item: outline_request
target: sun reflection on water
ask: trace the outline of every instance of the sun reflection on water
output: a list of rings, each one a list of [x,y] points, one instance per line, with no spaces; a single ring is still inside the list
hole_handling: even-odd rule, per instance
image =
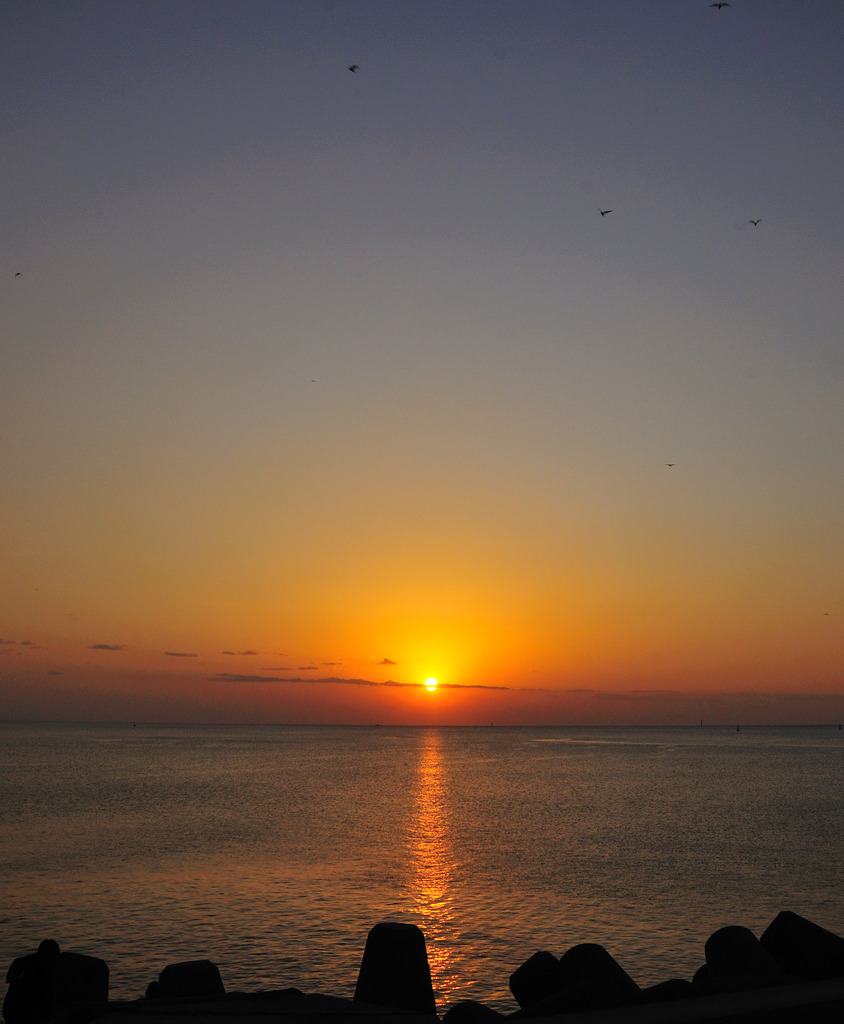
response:
[[[412,872],[411,883],[413,897],[425,937],[432,979],[438,1004],[449,1003],[457,989],[465,983],[458,970],[456,950],[459,945],[459,934],[454,917],[454,880],[455,862],[450,830],[447,782],[438,732],[432,731],[425,734],[420,751],[415,806],[408,833],[409,856]]]

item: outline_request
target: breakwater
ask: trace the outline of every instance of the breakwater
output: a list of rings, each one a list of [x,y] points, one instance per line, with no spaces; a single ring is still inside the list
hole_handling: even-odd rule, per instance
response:
[[[844,938],[791,911],[780,912],[758,938],[744,925],[727,925],[712,933],[704,944],[703,961],[692,978],[673,978],[642,988],[602,945],[585,942],[573,946],[559,956],[547,950],[537,950],[509,976],[509,988],[520,1009],[506,1015],[479,1001],[464,1000],[447,1007],[436,1006],[424,935],[415,925],[392,922],[377,924],[367,936],[353,1000],[338,1000],[328,996],[309,997],[296,988],[270,993],[227,993],[217,965],[206,959],[167,965],[137,1001],[108,1001],[108,965],[100,958],[61,950],[56,940],[44,940],[36,952],[16,959],[9,968],[3,1014],[6,1024],[90,1024],[121,1024],[115,1018],[130,1012],[167,1018],[196,1015],[233,1020],[268,1014],[298,1018],[412,1016],[440,1019],[451,1024],[480,1024],[492,1020],[561,1018],[572,1022],[583,1014],[609,1021],[607,1014],[636,1013],[635,1020],[812,1021],[839,1020],[844,1012]],[[667,1013],[656,1008],[670,1006],[677,1012]]]

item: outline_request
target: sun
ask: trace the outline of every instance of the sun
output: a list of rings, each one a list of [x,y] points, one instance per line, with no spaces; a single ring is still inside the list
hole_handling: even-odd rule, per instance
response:
[[[425,680],[424,687],[430,692],[435,691],[438,685],[437,679],[433,677],[430,677]]]

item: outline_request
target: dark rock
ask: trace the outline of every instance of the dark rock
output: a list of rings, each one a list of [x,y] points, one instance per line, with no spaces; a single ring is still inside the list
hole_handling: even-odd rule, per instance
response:
[[[510,975],[509,987],[512,994],[521,1008],[525,1008],[548,997],[563,987],[560,975],[560,961],[548,951],[537,951]]]
[[[93,1004],[104,1005],[108,1002],[109,980],[109,968],[105,961],[99,958],[72,952],[62,952],[59,956],[53,972],[53,1018]]]
[[[692,983],[688,980],[675,978],[642,989],[637,1000],[640,1003],[656,1003],[667,1002],[696,997],[698,993]]]
[[[564,986],[577,984],[595,990],[595,999],[589,1002],[596,1007],[604,1007],[625,1005],[636,1000],[642,990],[601,944],[583,943],[570,948],[560,959],[561,976]]]
[[[200,997],[224,995],[225,991],[218,967],[210,960],[205,959],[170,964],[161,971],[157,984],[153,983],[147,990],[147,997],[163,999],[168,998]]]
[[[741,974],[721,975],[712,971],[709,965],[703,964],[694,975],[692,984],[698,995],[715,995],[775,987],[792,983],[797,979],[789,975],[781,974],[776,976],[752,974]]]
[[[60,948],[57,942],[49,939],[41,942],[36,953],[16,958],[12,963],[7,973],[8,989],[3,1002],[3,1017],[7,1024],[45,1024],[53,1016],[53,974],[60,955]]]
[[[443,1024],[481,1024],[485,1022],[504,1019],[504,1015],[494,1009],[474,1000],[464,1000],[453,1005],[442,1017]]]
[[[776,976],[782,973],[775,959],[750,930],[742,926],[726,926],[713,933],[705,943],[706,964],[718,975],[742,975],[753,974],[763,976]]]
[[[92,1005],[104,1006],[108,1002],[109,970],[107,964],[101,959],[71,952],[61,952],[55,940],[44,940],[35,954],[15,959],[7,975],[9,988],[3,1004],[3,1014],[6,1024],[46,1024],[50,1021],[67,1020],[78,1011],[82,1017]]]
[[[789,980],[771,955],[750,930],[742,926],[726,926],[713,933],[707,940],[705,946],[706,963],[696,972],[693,981],[695,988],[702,994],[712,994],[758,988],[782,983]]]
[[[601,945],[586,943],[574,946],[563,955],[559,962],[559,990],[531,1004],[511,1016],[529,1018],[555,1016],[567,1013],[627,1006],[637,1002],[640,996],[640,988]]]
[[[424,935],[416,925],[384,921],[371,929],[367,938],[354,996],[355,1001],[436,1015],[436,1009]]]
[[[759,941],[784,971],[811,980],[844,977],[844,938],[790,911],[784,911],[779,913],[763,933]]]

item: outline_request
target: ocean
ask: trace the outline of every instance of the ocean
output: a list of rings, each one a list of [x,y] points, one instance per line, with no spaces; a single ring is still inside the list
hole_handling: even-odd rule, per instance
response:
[[[418,923],[425,934],[439,1013],[461,999],[477,999],[507,1013],[517,1008],[508,988],[509,975],[538,949],[560,955],[577,942],[600,942],[641,986],[693,974],[703,961],[705,938],[722,925],[743,924],[759,935],[780,910],[792,910],[844,935],[844,733],[836,727],[726,728],[459,728],[210,726],[0,723],[0,823],[0,969],[50,936],[66,949],[101,957],[109,964],[112,998],[138,998],[167,963],[208,957],[218,965],[227,991],[290,988],[351,998],[369,928],[383,920]]]

